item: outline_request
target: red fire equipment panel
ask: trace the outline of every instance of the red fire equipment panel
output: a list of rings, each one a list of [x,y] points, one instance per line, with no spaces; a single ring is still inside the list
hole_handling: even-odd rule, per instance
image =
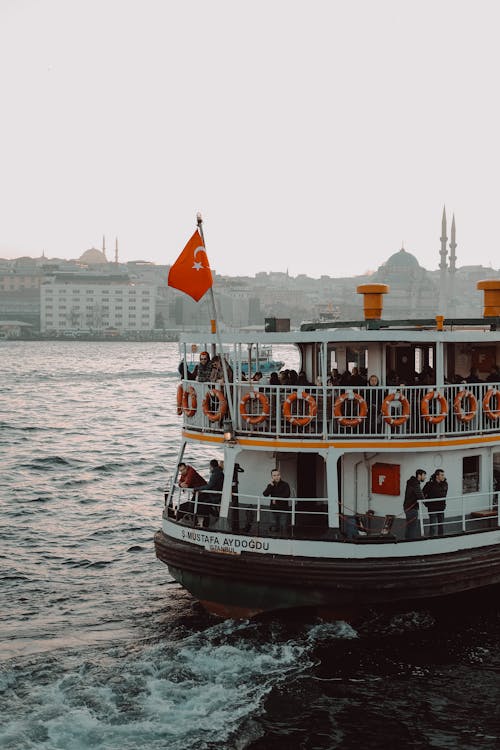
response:
[[[372,484],[371,488],[373,494],[396,495],[400,495],[400,465],[384,463],[375,463],[372,467]]]

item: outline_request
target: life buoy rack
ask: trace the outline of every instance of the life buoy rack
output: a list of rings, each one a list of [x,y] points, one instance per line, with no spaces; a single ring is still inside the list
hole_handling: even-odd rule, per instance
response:
[[[499,406],[500,400],[500,392],[495,389],[490,388],[485,395],[483,401],[483,410],[487,417],[492,421],[496,421],[500,416],[500,410]],[[493,410],[490,405],[491,400],[494,396],[496,402],[497,408]]]
[[[179,384],[177,390],[177,414],[180,415],[183,413],[182,402],[183,402],[184,390],[182,384]]]
[[[253,391],[246,394],[240,401],[239,410],[241,416],[244,421],[252,425],[257,425],[262,423],[266,420],[270,413],[270,407],[268,399],[263,393]],[[256,415],[249,414],[247,410],[247,405],[249,401],[254,401],[257,400],[261,407],[261,413]]]
[[[460,422],[467,423],[473,419],[477,412],[477,400],[474,394],[470,391],[464,389],[458,392],[455,397],[453,406],[455,415]],[[467,402],[467,410],[465,411],[461,408],[465,398]]]
[[[317,403],[313,396],[304,391],[302,391],[299,398],[307,402],[309,414],[299,417],[292,414],[292,407],[299,397],[298,392],[291,393],[285,400],[283,404],[283,413],[285,418],[289,424],[302,427],[308,425],[317,414]]]
[[[184,392],[182,398],[182,411],[186,417],[192,417],[196,414],[197,408],[197,395],[195,390],[193,386],[189,386]]]
[[[391,426],[400,426],[406,423],[410,415],[410,405],[408,399],[400,393],[397,399],[401,404],[402,413],[398,416],[391,416],[390,411],[390,405],[396,398],[396,394],[392,393],[385,397],[381,407],[381,412],[386,423]]]
[[[433,390],[427,393],[421,400],[420,407],[421,414],[427,423],[432,424],[438,424],[445,420],[448,413],[448,403],[445,397],[441,394]],[[436,415],[431,415],[429,412],[429,402],[435,398],[436,398],[440,405],[440,413]]]
[[[202,403],[202,409],[205,416],[212,422],[216,422],[221,420],[227,412],[227,400],[222,391],[215,389],[207,391]],[[213,412],[211,409],[211,399],[215,398],[218,400],[219,408],[217,412]]]
[[[358,426],[366,418],[368,411],[368,407],[366,401],[360,394],[355,392],[352,394],[352,398],[358,403],[358,416],[349,418],[344,416],[342,410],[343,405],[346,400],[350,399],[349,393],[345,392],[337,397],[334,404],[334,415],[338,420],[340,425],[352,427]]]

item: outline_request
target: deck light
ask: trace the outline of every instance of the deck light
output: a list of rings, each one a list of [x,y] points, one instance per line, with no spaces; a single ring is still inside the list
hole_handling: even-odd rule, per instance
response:
[[[223,421],[224,441],[225,442],[230,444],[234,444],[236,442],[235,437],[232,421],[229,419]]]

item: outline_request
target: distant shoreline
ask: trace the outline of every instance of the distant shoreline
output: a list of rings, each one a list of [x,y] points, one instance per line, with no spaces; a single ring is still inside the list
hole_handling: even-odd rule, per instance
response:
[[[80,336],[76,337],[52,336],[35,335],[11,337],[6,339],[1,339],[4,341],[42,342],[47,341],[68,342],[72,343],[79,342],[103,342],[112,344],[118,342],[122,343],[127,342],[131,343],[135,342],[142,343],[161,343],[178,342],[179,338],[179,334],[170,334],[163,337],[132,337],[116,336],[112,337],[96,336]]]

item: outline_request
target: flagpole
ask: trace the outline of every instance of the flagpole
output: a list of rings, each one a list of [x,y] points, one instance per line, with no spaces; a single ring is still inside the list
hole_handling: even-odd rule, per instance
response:
[[[211,333],[215,333],[217,337],[224,377],[225,382],[227,383],[227,389],[226,389],[229,413],[233,428],[235,427],[233,403],[231,385],[228,375],[228,372],[224,355],[222,340],[220,334],[219,327],[217,323],[217,317],[215,301],[213,290],[213,284],[209,288],[213,319],[211,321],[212,328]],[[206,248],[203,229],[203,221],[201,213],[197,212],[197,226],[201,236],[205,250]]]

